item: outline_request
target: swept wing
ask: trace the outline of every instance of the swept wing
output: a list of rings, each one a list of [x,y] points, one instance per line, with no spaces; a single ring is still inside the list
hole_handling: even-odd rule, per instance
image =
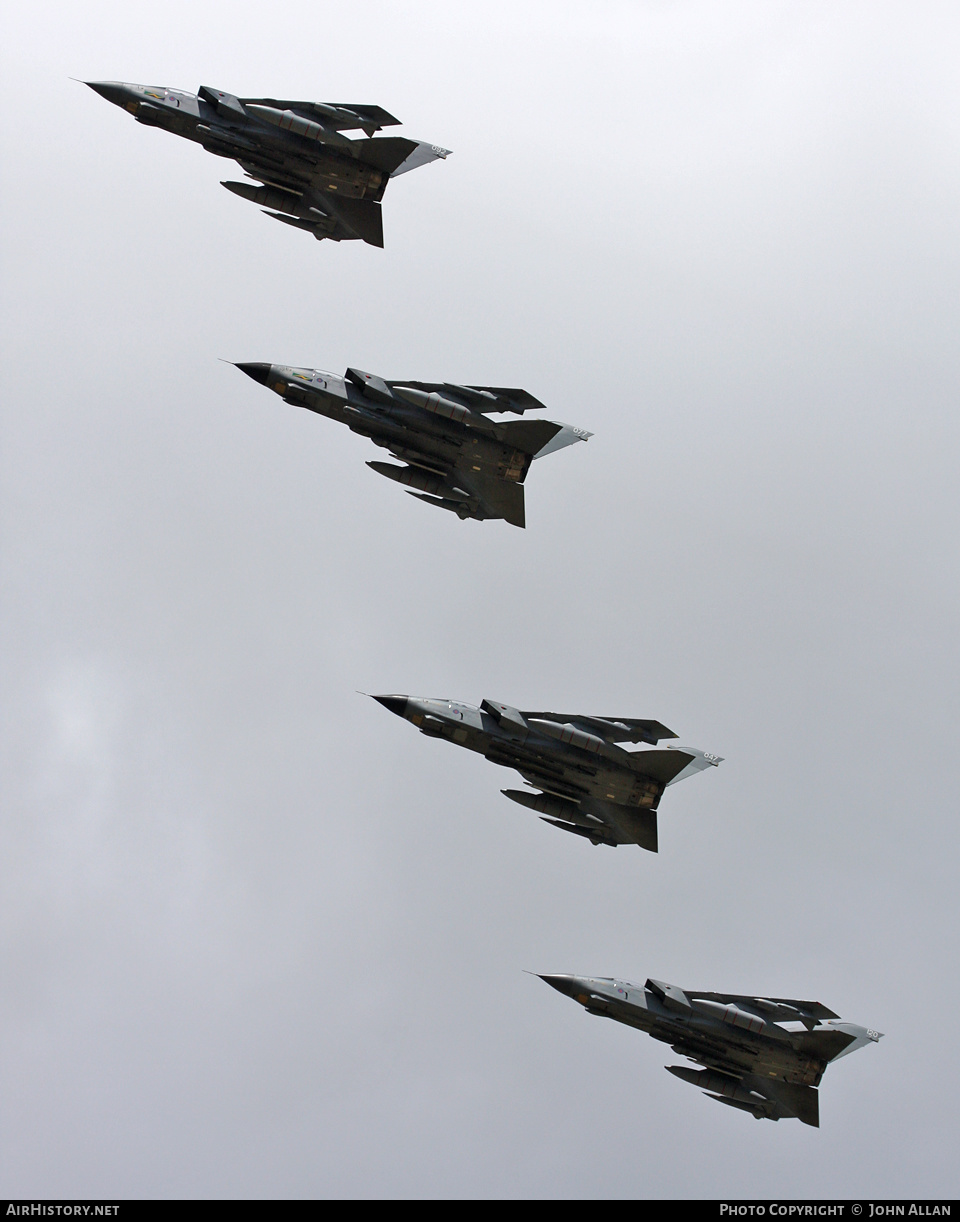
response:
[[[609,742],[640,742],[655,743],[663,739],[676,739],[678,736],[658,721],[652,720],[577,714],[564,714],[553,712],[524,712],[523,717],[581,726]]]
[[[476,411],[485,412],[511,412],[517,414],[530,410],[544,409],[545,405],[528,392],[520,388],[514,388],[458,384],[401,379],[391,379],[388,385],[413,387],[429,393],[434,392],[446,397],[461,399]]]

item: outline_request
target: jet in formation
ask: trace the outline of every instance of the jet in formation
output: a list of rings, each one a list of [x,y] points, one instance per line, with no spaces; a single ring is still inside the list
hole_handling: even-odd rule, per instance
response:
[[[546,823],[589,840],[595,845],[635,844],[654,853],[658,851],[657,807],[666,786],[721,762],[720,757],[687,747],[656,748],[659,741],[678,737],[658,721],[517,710],[495,701],[483,700],[480,708],[450,700],[419,699],[401,695],[374,696],[383,706],[417,726],[424,735],[444,739],[482,754],[490,762],[517,770],[536,792],[508,789],[500,791],[511,800],[540,814]],[[618,745],[623,742],[649,744],[644,748],[631,752]]]
[[[236,367],[295,406],[302,407],[347,425],[354,432],[367,437],[406,465],[375,461],[366,463],[375,472],[400,484],[425,503],[455,512],[461,519],[502,519],[518,527],[525,527],[524,482],[532,460],[592,436],[583,430],[542,419],[507,421],[490,419],[490,413],[516,413],[544,406],[523,389],[384,379],[351,367],[342,376],[317,370],[259,363],[238,363]]]
[[[383,246],[381,202],[389,180],[438,158],[446,158],[450,151],[431,144],[400,137],[373,138],[376,131],[401,123],[380,106],[239,97],[202,85],[197,94],[174,89],[117,82],[85,82],[102,97],[131,113],[139,123],[164,129],[200,144],[208,152],[236,161],[251,182],[224,181],[220,184],[236,195],[259,205],[272,218],[311,233],[319,240],[361,240],[379,248]],[[363,131],[363,137],[349,138],[345,131]]]
[[[733,995],[687,990],[649,978],[643,987],[611,978],[585,978],[569,975],[541,975],[542,980],[585,1007],[588,1013],[607,1017],[644,1031],[655,1039],[671,1045],[672,1051],[705,1068],[698,1070],[683,1066],[665,1066],[672,1075],[703,1090],[710,1098],[763,1119],[798,1118],[802,1123],[819,1128],[819,1083],[828,1064],[881,1038],[881,1033],[844,1021],[820,1003],[789,999]]]

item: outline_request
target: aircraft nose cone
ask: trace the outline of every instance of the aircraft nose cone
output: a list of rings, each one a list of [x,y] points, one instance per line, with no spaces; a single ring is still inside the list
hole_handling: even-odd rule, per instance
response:
[[[236,367],[261,385],[265,385],[269,377],[271,366],[269,363],[257,362],[259,363],[236,363]]]
[[[125,106],[126,92],[122,82],[93,82],[87,81],[87,85],[107,101],[120,106]]]
[[[390,711],[401,717],[405,715],[408,697],[401,695],[386,695],[382,696],[373,696],[374,699]]]
[[[572,996],[576,983],[575,979],[567,975],[545,975],[541,974],[539,978],[558,991],[567,996]]]

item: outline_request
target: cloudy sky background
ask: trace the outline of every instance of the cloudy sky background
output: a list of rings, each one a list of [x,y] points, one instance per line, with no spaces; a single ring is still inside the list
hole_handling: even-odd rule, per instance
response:
[[[960,201],[960,15],[952,3],[226,4],[175,1],[157,8],[93,2],[24,5],[8,14],[2,64],[4,662],[0,1185],[11,1196],[952,1196],[957,1194],[957,734],[958,205]],[[221,190],[232,164],[135,122],[69,77],[380,104],[454,156],[392,183],[384,201],[385,249],[314,242]],[[527,483],[527,531],[434,513],[364,467],[371,444],[283,402],[216,358],[369,369],[386,376],[522,385],[594,439],[536,464]],[[516,776],[416,733],[356,689],[658,718],[726,763],[671,790],[662,804],[659,856],[563,837],[497,793]],[[763,1123],[709,1102],[662,1070],[675,1056],[635,1031],[591,1018],[523,970],[661,978],[691,987],[814,998],[887,1036],[825,1074],[820,1128]]]

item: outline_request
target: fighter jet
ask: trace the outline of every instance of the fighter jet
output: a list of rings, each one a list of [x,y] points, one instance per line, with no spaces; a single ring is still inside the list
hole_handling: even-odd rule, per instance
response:
[[[450,153],[439,146],[400,137],[373,138],[375,131],[401,123],[380,106],[239,97],[202,85],[197,94],[174,89],[117,82],[85,82],[105,99],[130,112],[138,122],[165,130],[200,144],[208,152],[237,161],[251,182],[224,181],[220,184],[236,195],[261,206],[268,216],[313,234],[319,240],[361,240],[379,248],[384,245],[380,202],[390,179]],[[363,131],[364,137],[351,139],[342,133],[353,130]]]
[[[519,710],[495,701],[483,699],[480,708],[450,700],[416,699],[401,694],[373,697],[392,712],[412,722],[426,736],[442,738],[479,753],[492,763],[515,769],[536,792],[508,789],[500,791],[509,799],[540,814],[544,822],[600,845],[635,844],[654,853],[658,851],[657,809],[665,787],[722,761],[720,757],[691,748],[655,748],[658,741],[678,737],[658,721]],[[648,748],[631,752],[618,745],[622,742],[651,744]]]
[[[463,519],[503,519],[518,527],[525,527],[524,482],[532,460],[579,441],[585,441],[593,434],[546,420],[504,421],[490,419],[491,413],[521,413],[544,405],[522,389],[383,379],[352,367],[342,376],[317,370],[259,363],[239,363],[236,368],[283,397],[284,401],[334,419],[387,450],[405,466],[375,461],[366,463],[373,471],[406,487],[410,494],[431,505],[450,510]]]
[[[611,978],[585,978],[569,975],[542,975],[540,979],[584,1006],[588,1012],[632,1026],[671,1046],[673,1052],[706,1068],[698,1070],[683,1066],[665,1066],[672,1075],[703,1090],[708,1097],[761,1119],[798,1118],[802,1123],[819,1128],[819,1083],[828,1064],[881,1038],[881,1033],[845,1021],[818,1002],[686,990],[649,978],[643,987]]]

